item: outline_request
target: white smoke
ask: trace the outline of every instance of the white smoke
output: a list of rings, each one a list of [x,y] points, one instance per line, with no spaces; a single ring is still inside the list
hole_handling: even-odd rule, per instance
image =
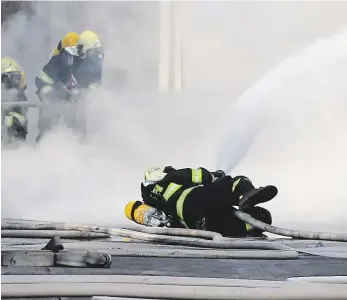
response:
[[[96,30],[106,42],[104,84],[101,89],[90,94],[88,114],[88,135],[86,143],[80,143],[72,133],[62,128],[53,132],[36,147],[25,145],[18,149],[2,150],[2,217],[9,217],[78,222],[124,224],[126,220],[124,214],[124,206],[129,201],[140,198],[140,183],[143,178],[144,168],[149,164],[171,164],[178,167],[187,165],[200,166],[213,162],[213,156],[200,153],[199,145],[203,136],[214,129],[206,127],[206,119],[192,117],[192,107],[199,106],[213,118],[219,109],[212,110],[207,100],[201,104],[201,99],[170,99],[156,94],[157,83],[158,15],[158,3],[141,3],[103,2],[101,6],[95,2],[86,2],[82,4],[51,2],[38,2],[38,15],[29,21],[21,16],[13,20],[3,37],[3,51],[19,60],[28,74],[29,84],[32,90],[33,80],[47,60],[49,54],[60,38],[68,31]],[[128,73],[128,81],[125,92],[113,88],[115,83],[113,73],[119,67],[125,68]],[[76,20],[69,15],[77,6],[82,12]],[[209,140],[203,149],[209,150],[214,147],[213,142]],[[38,43],[30,43],[33,39]],[[24,36],[26,42],[22,43]],[[17,41],[21,42],[20,48]]]
[[[63,129],[53,132],[37,147],[26,145],[16,150],[2,150],[2,216],[21,218],[120,225],[128,224],[123,214],[124,206],[128,201],[140,198],[140,182],[143,178],[143,168],[149,164],[170,164],[177,167],[204,166],[211,169],[215,168],[220,127],[219,120],[223,117],[234,118],[235,114],[226,110],[236,93],[211,93],[207,95],[192,93],[172,97],[159,95],[155,92],[157,86],[158,26],[158,8],[157,3],[121,2],[47,2],[37,2],[37,15],[29,21],[22,16],[15,17],[2,37],[2,55],[14,56],[25,69],[28,75],[30,97],[34,97],[33,80],[47,60],[50,52],[64,34],[69,31],[95,30],[104,38],[106,45],[104,87],[90,95],[88,115],[88,140],[82,144],[69,132]],[[236,165],[233,175],[239,172],[252,178],[256,184],[277,184],[280,191],[278,198],[268,205],[273,211],[275,224],[299,224],[307,220],[317,227],[321,222],[346,225],[343,213],[346,209],[343,191],[343,182],[345,175],[344,155],[346,148],[344,136],[346,109],[343,81],[346,76],[346,38],[343,34],[308,48],[303,54],[292,58],[273,71],[239,99],[240,110],[233,124],[234,139],[225,142],[219,166],[229,170]],[[241,60],[237,67],[247,66],[244,72],[236,71],[232,79],[222,72],[225,82],[228,77],[237,88],[237,78],[242,86],[252,87],[251,82],[280,59],[268,55],[268,64],[252,72],[255,59],[248,64]],[[231,26],[238,34],[238,43],[242,44],[243,39],[249,41],[238,49],[240,54],[253,47],[249,36],[252,25],[243,35],[242,26]],[[125,69],[129,77],[124,92],[113,88],[118,69]],[[249,152],[245,152],[256,128],[254,119],[267,126],[259,135],[254,134],[255,142]],[[239,14],[232,19],[234,23],[251,24],[248,17],[240,18],[251,9],[247,4],[245,11],[238,7]],[[209,57],[208,51],[202,46],[198,53],[203,57]],[[189,72],[201,75],[205,73],[197,66]],[[223,66],[224,55],[220,55],[219,66]],[[259,54],[256,48],[248,57]],[[268,21],[268,30],[276,30]],[[288,23],[298,23],[289,18]],[[222,22],[229,22],[229,15]],[[216,74],[208,78],[219,78]]]
[[[142,115],[137,108],[142,106],[141,102],[151,102],[149,93],[156,89],[158,36],[156,32],[158,25],[158,3],[104,2],[100,5],[95,2],[36,2],[36,15],[29,19],[19,13],[7,25],[6,29],[2,34],[2,56],[8,55],[16,59],[27,73],[28,87],[28,97],[35,102],[34,79],[47,61],[51,52],[63,35],[70,31],[94,30],[104,39],[106,47],[103,89],[91,95],[88,120],[89,138],[86,144],[79,143],[72,133],[62,128],[51,134],[37,148],[27,145],[15,150],[2,150],[2,216],[7,217],[29,218],[54,220],[116,223],[123,222],[123,207],[126,202],[139,197],[139,181],[142,176],[143,165],[137,163],[138,173],[132,169],[136,165],[137,157],[142,155],[140,137],[135,138],[138,116]],[[127,84],[121,89],[114,88],[117,82],[116,78],[118,70],[125,70],[127,74]],[[29,117],[29,130],[34,131],[37,111],[33,111]],[[119,96],[125,91],[130,90],[135,96]],[[135,115],[130,113],[135,109]],[[30,136],[31,141],[36,136]]]

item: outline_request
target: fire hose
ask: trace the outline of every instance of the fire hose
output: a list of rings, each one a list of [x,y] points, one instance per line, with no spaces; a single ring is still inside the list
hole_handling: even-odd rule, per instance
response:
[[[262,222],[255,219],[249,215],[245,213],[238,210],[234,210],[234,215],[241,220],[257,228],[267,232],[275,234],[299,239],[320,240],[340,241],[347,242],[347,233],[340,233],[320,232],[306,231],[287,229],[273,226]]]

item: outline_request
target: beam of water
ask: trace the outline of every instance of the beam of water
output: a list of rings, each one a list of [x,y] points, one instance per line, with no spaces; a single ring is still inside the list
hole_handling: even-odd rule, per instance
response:
[[[275,69],[270,72],[252,88],[240,97],[226,123],[226,136],[222,143],[218,158],[218,167],[233,173],[242,172],[254,179],[257,184],[276,184],[279,188],[279,196],[267,206],[273,209],[276,219],[276,224],[302,222],[324,226],[333,225],[339,229],[347,229],[347,197],[344,186],[347,175],[347,162],[345,158],[347,151],[347,103],[346,99],[347,89],[345,82],[347,74],[347,29],[342,32],[317,42],[304,49],[300,54],[287,59]]]

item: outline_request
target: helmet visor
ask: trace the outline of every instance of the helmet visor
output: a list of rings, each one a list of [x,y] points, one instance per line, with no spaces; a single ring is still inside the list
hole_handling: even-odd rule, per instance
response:
[[[3,73],[2,76],[2,83],[5,83],[8,89],[9,88],[20,88],[22,84],[22,75],[20,71],[15,71],[13,72]]]

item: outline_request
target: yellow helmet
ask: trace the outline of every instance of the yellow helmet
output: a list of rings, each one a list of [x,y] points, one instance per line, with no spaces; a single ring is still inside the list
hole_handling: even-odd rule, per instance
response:
[[[79,34],[75,32],[69,32],[62,38],[61,43],[61,48],[77,46],[79,38]]]
[[[5,57],[1,59],[1,68],[2,82],[5,82],[10,89],[12,87],[24,89],[26,86],[26,80],[24,70],[23,72],[17,62],[13,59],[8,57]]]
[[[79,53],[81,57],[85,57],[86,56],[88,51],[93,49],[97,49],[99,52],[103,52],[103,44],[100,38],[95,32],[91,31],[85,31],[80,34],[77,47],[78,47]]]
[[[8,73],[17,71],[21,71],[20,70],[19,66],[16,61],[11,58],[7,57],[5,57],[1,59],[1,73]]]

